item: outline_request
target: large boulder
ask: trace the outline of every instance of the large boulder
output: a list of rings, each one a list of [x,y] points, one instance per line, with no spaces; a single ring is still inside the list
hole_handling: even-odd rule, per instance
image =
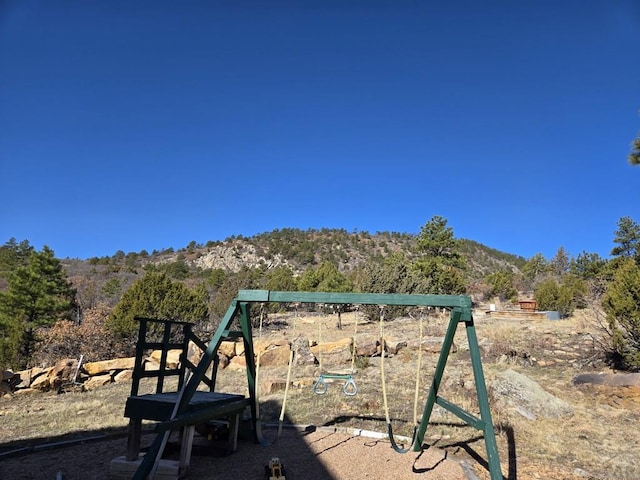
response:
[[[25,388],[29,387],[36,378],[45,374],[48,373],[48,369],[38,367],[35,367],[17,372],[21,379],[20,388],[24,387]]]
[[[419,338],[413,339],[408,342],[408,347],[416,350],[420,347],[424,353],[433,353],[437,354],[441,352],[443,343],[444,341],[444,337],[425,337],[420,340]],[[451,353],[454,353],[458,351],[458,347],[453,341],[451,349]]]
[[[78,359],[67,358],[69,359],[60,359],[48,374],[49,378],[50,387],[54,389],[58,389],[65,383],[75,381],[75,376],[78,370]]]
[[[328,342],[315,345],[310,348],[315,357],[322,361],[323,366],[329,365],[343,364],[351,361],[352,357],[351,347],[352,347],[352,338],[347,338],[333,342]]]
[[[219,347],[218,352],[220,354],[222,354],[229,358],[235,357],[236,353],[236,344],[239,342],[231,341],[222,341]]]
[[[261,353],[259,357],[261,367],[282,366],[288,366],[291,349],[288,344],[285,346],[275,346]]]
[[[103,386],[112,382],[113,380],[110,374],[103,374],[99,375],[93,376],[86,380],[83,387],[87,390],[93,390],[99,387]]]
[[[631,386],[640,387],[640,373],[617,373],[613,374],[601,373],[586,373],[584,374],[579,374],[573,378],[572,383],[576,385],[589,384],[600,385],[614,387],[624,387]]]
[[[307,337],[299,336],[292,341],[291,346],[294,353],[293,362],[296,365],[313,365],[317,363],[317,360],[315,356],[311,351],[309,339]]]
[[[503,408],[514,410],[529,419],[542,418],[562,418],[571,416],[574,412],[573,407],[563,400],[545,391],[538,383],[526,376],[509,369],[501,373],[490,385],[492,395],[497,406]]]
[[[110,372],[116,370],[120,370],[133,369],[135,364],[135,357],[128,357],[124,358],[121,358],[87,363],[83,365],[83,369],[91,376]]]
[[[51,387],[51,383],[49,373],[52,369],[52,367],[46,369],[39,375],[32,380],[30,384],[30,388],[35,389],[42,391],[48,391]]]
[[[166,364],[166,368],[172,370],[178,369],[180,365],[182,350],[178,349],[175,349],[167,351]],[[153,350],[146,360],[155,363],[159,365],[161,362],[162,350]]]
[[[356,356],[368,357],[372,357],[379,354],[381,350],[380,346],[379,337],[372,335],[357,335],[355,339],[356,351]]]

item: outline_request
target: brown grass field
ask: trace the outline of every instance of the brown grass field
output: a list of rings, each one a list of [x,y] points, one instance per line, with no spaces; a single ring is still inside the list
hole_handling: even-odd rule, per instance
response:
[[[544,389],[569,403],[576,412],[571,418],[530,420],[511,410],[498,408],[490,398],[503,473],[507,480],[552,479],[640,479],[640,465],[636,457],[640,447],[640,394],[632,387],[621,389],[573,386],[571,379],[580,372],[609,371],[600,359],[598,343],[601,333],[590,312],[579,312],[576,316],[560,321],[495,320],[480,313],[474,317],[483,357],[483,367],[488,386],[501,371],[511,368],[537,381]],[[108,460],[125,453],[127,420],[123,416],[124,403],[131,387],[127,384],[112,384],[93,391],[56,395],[52,393],[0,397],[0,453],[14,451],[0,460],[0,478],[55,478],[55,469],[81,463],[85,473],[72,478],[108,479]],[[286,412],[287,422],[300,425],[334,426],[384,432],[385,426],[381,388],[380,357],[358,361],[356,379],[359,391],[355,397],[344,396],[338,385],[330,385],[326,396],[314,395],[310,385],[318,372],[318,367],[295,367],[291,376],[297,387],[290,389]],[[426,433],[425,443],[442,449],[454,458],[468,460],[479,479],[489,479],[482,434],[436,406]],[[401,349],[398,354],[385,359],[389,409],[395,433],[409,436],[412,432],[417,353],[408,349]],[[343,330],[337,330],[335,316],[273,316],[261,335],[294,337],[303,334],[313,341],[318,339],[320,323],[322,342],[353,336],[354,330],[354,313],[343,316]],[[455,342],[460,348],[449,357],[440,395],[475,414],[477,407],[464,329],[459,328]],[[246,378],[241,370],[224,369],[218,375],[219,391],[246,393]],[[415,320],[399,319],[385,324],[385,335],[407,340],[418,338],[418,326]],[[424,405],[437,354],[424,355],[420,376],[419,415]],[[283,392],[261,395],[266,421],[277,421]],[[449,318],[432,316],[425,320],[425,335],[442,337]],[[286,379],[286,367],[264,367],[260,372],[261,379]],[[358,321],[358,335],[379,333],[379,323]],[[535,359],[531,366],[503,353],[525,352]],[[351,365],[325,365],[326,368],[345,368]],[[336,478],[360,478],[351,474]],[[368,474],[365,478],[388,478]],[[584,338],[594,338],[591,346]],[[56,448],[44,448],[56,442]],[[233,463],[233,455],[224,461]],[[94,469],[86,466],[87,458]]]

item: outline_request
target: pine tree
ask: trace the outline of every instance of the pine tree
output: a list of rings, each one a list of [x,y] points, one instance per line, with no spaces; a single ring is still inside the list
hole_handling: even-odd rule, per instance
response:
[[[420,291],[415,293],[444,294],[461,294],[466,292],[466,284],[463,273],[466,262],[460,251],[459,241],[455,239],[452,228],[447,225],[447,220],[439,216],[435,216],[421,228],[421,231],[417,238],[417,249],[422,256],[413,263],[413,270],[420,278]]]
[[[640,370],[640,268],[632,259],[626,259],[618,267],[611,281],[603,298],[602,306],[606,314],[611,336],[613,352],[624,368],[636,370]]]
[[[618,222],[618,228],[615,232],[614,242],[618,245],[611,250],[611,255],[616,256],[640,259],[640,225],[629,217],[621,217]]]
[[[72,318],[75,302],[75,293],[59,260],[55,258],[53,250],[46,246],[39,252],[31,251],[27,265],[16,267],[7,277],[8,289],[0,293],[0,334],[3,345],[2,359],[23,368],[28,365],[37,343],[37,328],[50,326],[58,320]]]
[[[208,296],[204,288],[192,290],[180,282],[172,281],[165,273],[147,272],[144,276],[133,284],[122,296],[121,300],[114,308],[108,318],[106,324],[107,328],[122,338],[133,336],[137,331],[138,326],[134,320],[136,316],[166,320],[175,320],[195,322],[200,322],[206,320],[208,313]]]
[[[631,151],[628,156],[628,160],[631,165],[636,165],[640,164],[640,132],[637,137],[633,141],[631,147]]]

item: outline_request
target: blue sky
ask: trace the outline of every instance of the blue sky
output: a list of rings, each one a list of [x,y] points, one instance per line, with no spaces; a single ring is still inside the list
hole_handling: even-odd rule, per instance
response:
[[[447,218],[456,236],[528,258],[538,252],[551,258],[561,245],[573,256],[587,250],[608,257],[618,219],[627,215],[640,222],[640,168],[626,164],[631,142],[640,130],[640,4],[636,0],[600,1],[330,1],[49,1],[0,1],[0,242],[26,239],[37,248],[49,245],[59,257],[85,258],[174,247],[285,228],[334,228],[415,233],[435,214]]]

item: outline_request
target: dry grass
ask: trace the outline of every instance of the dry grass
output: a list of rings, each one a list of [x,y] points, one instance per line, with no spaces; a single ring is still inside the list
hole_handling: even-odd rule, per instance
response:
[[[498,436],[498,444],[504,472],[510,480],[543,478],[562,479],[640,479],[640,467],[635,456],[640,444],[640,403],[636,397],[615,391],[572,386],[571,380],[592,353],[585,347],[584,356],[549,366],[527,366],[518,361],[498,361],[511,351],[525,352],[539,362],[557,355],[558,346],[580,341],[586,333],[597,334],[597,328],[587,315],[581,314],[577,318],[556,322],[493,321],[482,317],[476,319],[478,336],[483,352],[483,367],[488,384],[505,369],[512,368],[537,381],[544,389],[570,403],[576,411],[572,417],[563,420],[527,419],[512,411],[492,405],[492,413]],[[127,422],[122,413],[130,385],[113,384],[91,392],[58,395],[44,394],[0,399],[0,436],[3,440],[2,449],[13,448],[28,441],[43,442],[45,438],[101,432],[124,431]],[[326,395],[314,395],[309,384],[319,373],[317,367],[295,367],[292,379],[306,386],[291,389],[287,404],[286,418],[289,423],[323,425],[333,424],[385,432],[379,358],[372,358],[357,371],[358,396],[343,396],[340,384],[331,384]],[[386,359],[385,364],[390,416],[396,435],[410,435],[412,431],[416,364],[416,353],[409,350],[401,350],[398,355]],[[436,405],[424,441],[447,449],[453,454],[470,458],[473,464],[482,463],[486,455],[480,433]],[[449,359],[440,392],[442,396],[475,414],[478,410],[468,353],[462,348]],[[301,333],[316,341],[318,337],[318,321],[328,326],[321,333],[324,342],[353,336],[354,315],[344,315],[342,331],[335,329],[335,317],[288,318],[277,323],[278,332],[290,338]],[[218,373],[219,390],[244,394],[247,388],[244,372],[227,369]],[[419,336],[417,323],[408,319],[385,324],[386,335],[409,339]],[[423,358],[418,414],[422,413],[437,355],[427,355]],[[278,421],[283,393],[261,395],[265,421]],[[447,318],[431,317],[425,322],[427,335],[442,336],[448,322]],[[261,378],[286,378],[286,367],[261,368]],[[364,324],[359,318],[358,333],[375,335],[380,329],[377,323]],[[466,342],[464,328],[459,328],[455,343],[462,347]],[[486,471],[480,469],[480,478],[486,478]]]

